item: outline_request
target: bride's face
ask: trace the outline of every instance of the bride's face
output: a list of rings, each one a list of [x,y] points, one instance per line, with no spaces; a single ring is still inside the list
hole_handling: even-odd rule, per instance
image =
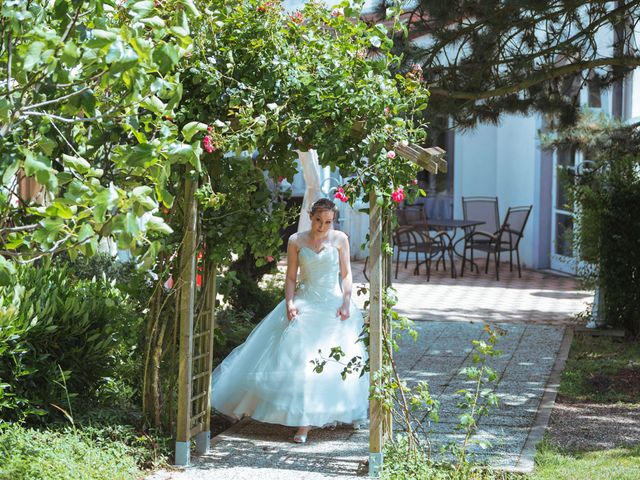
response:
[[[310,216],[312,224],[311,230],[316,234],[322,234],[333,228],[334,215],[333,211],[325,210],[321,210]]]

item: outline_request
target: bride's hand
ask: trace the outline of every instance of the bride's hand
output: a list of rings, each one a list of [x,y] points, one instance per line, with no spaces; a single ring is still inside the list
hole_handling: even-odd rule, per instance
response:
[[[299,312],[297,308],[291,303],[286,306],[288,320],[291,321],[297,316]]]
[[[342,321],[347,320],[350,316],[350,310],[348,305],[342,305],[337,311],[336,315],[339,316]]]

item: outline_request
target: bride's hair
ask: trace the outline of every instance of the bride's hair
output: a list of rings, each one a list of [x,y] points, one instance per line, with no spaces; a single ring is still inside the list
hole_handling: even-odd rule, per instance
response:
[[[332,201],[326,198],[321,198],[313,203],[310,208],[309,213],[312,216],[321,211],[331,211],[336,215],[338,211],[336,204]]]

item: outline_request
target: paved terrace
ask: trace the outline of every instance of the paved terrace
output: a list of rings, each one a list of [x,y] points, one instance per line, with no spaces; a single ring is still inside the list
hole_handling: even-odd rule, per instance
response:
[[[435,449],[462,437],[452,429],[457,424],[456,391],[466,386],[465,379],[458,375],[460,368],[470,364],[471,340],[483,337],[482,322],[496,323],[507,332],[498,345],[504,354],[490,363],[500,376],[496,391],[501,400],[500,408],[481,421],[477,438],[489,440],[493,445],[487,450],[471,447],[478,460],[500,468],[523,471],[532,470],[535,445],[542,437],[555,399],[555,390],[570,344],[570,325],[575,314],[584,310],[591,297],[589,292],[579,291],[573,279],[542,272],[524,270],[521,280],[503,264],[499,283],[491,269],[488,275],[475,273],[452,279],[442,270],[432,272],[431,281],[427,283],[423,268],[421,277],[413,275],[411,266],[406,270],[402,269],[394,284],[399,294],[398,310],[413,320],[420,334],[417,342],[406,340],[396,359],[404,377],[410,382],[427,379],[433,395],[441,401],[441,421],[431,426],[430,438]],[[194,461],[194,465],[186,470],[162,471],[152,476],[152,480],[212,479],[314,479],[331,478],[344,479],[361,478],[367,475],[368,431],[339,427],[335,430],[313,430],[307,445],[297,445],[290,442],[295,429],[244,420],[212,440],[211,453]],[[355,282],[363,282],[362,264],[353,263]],[[355,298],[360,305],[365,299]]]

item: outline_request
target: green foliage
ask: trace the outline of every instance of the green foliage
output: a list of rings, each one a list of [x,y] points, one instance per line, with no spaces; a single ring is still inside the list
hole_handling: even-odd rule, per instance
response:
[[[637,405],[640,401],[640,383],[627,380],[640,377],[640,343],[602,336],[596,337],[591,337],[587,335],[575,335],[570,353],[563,373],[559,393],[569,401],[582,402],[607,403],[624,402]]]
[[[230,264],[234,253],[248,260],[257,267],[270,263],[267,258],[271,256],[276,257],[279,253],[282,242],[279,229],[291,221],[291,212],[286,212],[284,200],[278,193],[268,188],[263,172],[254,165],[251,157],[246,155],[225,157],[223,161],[217,162],[212,172],[210,186],[218,194],[228,199],[216,209],[203,212],[202,223],[207,245],[207,257],[215,259],[219,264]],[[243,277],[240,281],[249,288],[248,284],[244,283],[247,279]],[[250,282],[255,285],[257,277]]]
[[[385,445],[384,454],[384,465],[381,475],[381,480],[508,480],[527,479],[523,475],[507,472],[493,470],[479,466],[465,465],[460,469],[445,463],[434,463],[424,451],[412,449],[407,437],[399,435],[394,442],[389,442]]]
[[[144,237],[154,238],[168,230],[162,219],[150,213],[160,204],[171,206],[173,199],[166,189],[172,164],[189,163],[197,169],[197,147],[184,143],[170,117],[182,96],[182,87],[174,68],[191,47],[189,18],[198,14],[192,3],[183,0],[114,2],[94,0],[79,2],[70,0],[44,1],[12,0],[0,8],[3,47],[0,52],[0,139],[2,186],[2,228],[8,228],[2,244],[10,254],[33,260],[42,255],[68,248],[71,256],[96,253],[98,236],[114,236],[122,247],[143,255],[150,244]],[[14,175],[21,170],[46,188],[47,206],[31,206],[5,201],[16,189]],[[146,213],[151,218],[142,224],[136,221]],[[12,229],[17,225],[27,229]]]
[[[449,449],[456,457],[457,464],[455,469],[463,471],[467,464],[467,449],[470,444],[475,443],[485,449],[490,445],[484,441],[475,440],[473,436],[477,430],[479,419],[490,414],[490,408],[498,406],[498,398],[494,391],[494,386],[498,379],[498,375],[488,364],[490,359],[501,355],[501,351],[495,348],[498,341],[499,335],[503,335],[507,332],[497,327],[492,327],[485,323],[484,330],[487,335],[487,340],[472,340],[473,347],[471,356],[473,365],[462,369],[460,375],[466,376],[467,379],[473,382],[471,387],[461,389],[456,392],[462,398],[456,406],[462,410],[456,430],[462,430],[465,435],[461,444],[450,444]]]
[[[640,477],[640,446],[633,446],[597,451],[568,451],[556,446],[545,440],[538,447],[538,451],[535,458],[535,470],[530,480],[571,480],[578,479],[601,480],[634,480]]]
[[[130,448],[120,442],[104,437],[100,442],[88,435],[65,432],[41,431],[25,428],[18,425],[4,424],[0,430],[0,478],[15,480],[67,480],[71,478],[81,480],[131,480],[139,478],[141,474],[136,465]]]
[[[580,258],[595,266],[595,278],[604,295],[605,320],[609,324],[624,328],[635,335],[640,335],[640,311],[637,307],[640,303],[640,251],[637,247],[640,236],[640,221],[636,211],[640,201],[640,133],[636,126],[628,127],[612,121],[583,114],[577,127],[560,132],[550,144],[554,146],[569,146],[590,153],[594,162],[579,169],[570,199],[576,204],[579,220],[576,238],[576,245]],[[583,273],[593,281],[594,272],[592,268]]]
[[[75,279],[68,267],[51,265],[36,267],[29,265],[19,265],[12,285],[0,288],[0,399],[0,412],[4,420],[14,419],[36,414],[41,415],[51,410],[51,405],[67,405],[61,386],[62,372],[70,393],[76,395],[90,396],[114,382],[114,373],[136,350],[139,339],[138,331],[142,321],[135,303],[103,276],[84,280]]]

